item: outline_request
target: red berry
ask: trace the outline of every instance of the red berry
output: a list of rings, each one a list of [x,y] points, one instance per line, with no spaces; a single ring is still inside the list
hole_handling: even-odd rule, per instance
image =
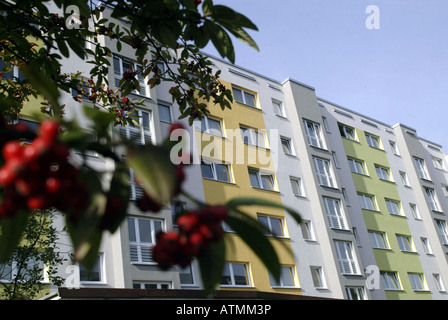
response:
[[[189,233],[199,226],[199,220],[197,214],[191,213],[187,214],[179,217],[176,221],[181,231],[182,231],[188,234]]]
[[[62,184],[61,180],[53,177],[49,177],[45,182],[46,189],[50,194],[54,194],[59,192],[62,188]]]
[[[45,120],[45,121],[41,123],[39,130],[39,135],[47,139],[51,139],[51,140],[55,139],[58,134],[60,130],[60,124],[57,122],[53,120]]]
[[[24,149],[21,143],[17,141],[8,141],[3,147],[2,151],[4,159],[6,160],[10,159],[14,157],[21,157],[22,155],[23,149]]]
[[[38,195],[40,196],[33,196],[28,198],[27,203],[28,209],[33,210],[41,210],[48,209],[49,207],[49,202],[47,197],[43,195]]]

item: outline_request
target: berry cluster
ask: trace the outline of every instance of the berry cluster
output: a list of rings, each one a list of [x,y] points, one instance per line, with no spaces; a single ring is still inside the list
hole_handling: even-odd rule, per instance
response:
[[[193,258],[201,255],[209,247],[210,243],[222,240],[223,232],[221,222],[226,220],[228,216],[228,209],[224,206],[210,206],[198,211],[190,211],[178,218],[176,223],[179,227],[179,231],[159,232],[156,239],[156,244],[153,249],[153,259],[158,263],[160,268],[166,270],[174,265],[178,265],[184,267],[190,264]]]
[[[43,122],[39,128],[38,136],[32,140],[31,144],[26,145],[14,140],[6,142],[2,149],[3,157],[6,163],[0,170],[0,184],[3,188],[3,200],[0,206],[0,217],[11,216],[20,210],[44,210],[52,207],[65,212],[71,208],[75,214],[88,205],[88,194],[86,186],[78,179],[79,171],[73,165],[68,162],[69,150],[67,146],[56,139],[60,131],[60,125],[51,119]]]

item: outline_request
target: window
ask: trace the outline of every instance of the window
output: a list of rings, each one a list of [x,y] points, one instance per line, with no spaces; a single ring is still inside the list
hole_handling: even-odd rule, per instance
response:
[[[436,169],[445,170],[444,164],[442,159],[434,157],[432,157],[432,159],[434,166]]]
[[[380,149],[380,141],[379,137],[371,135],[372,134],[365,133],[365,135],[367,142],[369,146],[375,148]]]
[[[294,268],[295,267],[289,266],[281,266],[281,271],[280,280],[276,281],[270,272],[269,275],[271,287],[296,287],[295,281]]]
[[[348,161],[351,172],[360,174],[365,175],[366,175],[365,166],[364,167],[364,162],[360,160],[356,160],[351,158],[348,158]]]
[[[152,117],[151,115],[151,111],[147,110],[137,110],[135,117],[139,117],[135,120],[139,123],[136,125],[129,123],[126,127],[122,126],[120,128],[120,135],[124,138],[128,139],[136,144],[141,145],[151,144],[152,139],[151,138],[151,131],[150,126]]]
[[[400,250],[406,252],[416,252],[415,248],[413,244],[412,238],[410,236],[402,235],[397,235],[397,240]]]
[[[442,184],[441,187],[442,185],[442,190],[445,196],[448,197],[448,185]]]
[[[249,271],[247,264],[239,263],[225,263],[223,275],[221,281],[221,286],[250,286]]]
[[[424,278],[424,275],[420,273],[408,273],[409,281],[410,279],[412,289],[415,291],[427,291],[428,289],[426,285],[426,282]]]
[[[395,142],[393,141],[389,141],[390,146],[393,154],[399,156],[400,154],[398,150],[398,148]]]
[[[119,89],[119,84],[123,76],[126,71],[137,72],[136,77],[138,81],[140,86],[140,90],[134,90],[134,93],[149,97],[149,91],[150,93],[149,87],[147,84],[147,79],[143,75],[143,70],[142,66],[132,62],[128,59],[125,59],[114,55],[113,61],[114,69],[115,87]]]
[[[290,178],[291,187],[294,195],[297,196],[302,197],[306,196],[305,195],[303,188],[302,181],[300,178]]]
[[[284,154],[289,155],[294,155],[294,152],[291,143],[291,139],[287,138],[281,137],[281,143]]]
[[[284,237],[285,235],[284,229],[283,222],[281,218],[271,217],[272,216],[257,215],[259,223],[261,224],[269,230],[272,235],[280,237]]]
[[[341,191],[345,202],[347,206],[350,206],[350,202],[345,188],[341,188]]]
[[[249,169],[249,176],[251,184],[251,186],[255,188],[259,188],[267,190],[275,190],[274,179],[273,175],[268,173],[261,172],[257,170],[253,169]]]
[[[272,100],[272,104],[274,109],[274,113],[278,116],[282,117],[286,117],[286,113],[284,108],[283,103],[277,100]]]
[[[340,266],[342,274],[358,274],[358,265],[356,260],[354,256],[353,247],[351,242],[335,240],[334,241],[338,257],[339,266]]]
[[[389,249],[389,246],[386,238],[386,234],[382,232],[370,231],[368,233],[372,247],[378,249]]]
[[[358,193],[358,198],[360,202],[361,208],[364,209],[373,211],[377,211],[377,208],[375,202],[374,197],[369,195],[363,194]]]
[[[323,159],[319,158],[313,158],[315,166],[316,172],[320,185],[328,187],[336,187],[336,184],[334,180],[331,172],[330,161],[328,160]]]
[[[260,130],[256,131],[255,129],[249,128],[242,126],[240,126],[241,133],[242,137],[244,143],[260,147],[265,147],[266,143],[265,142],[265,136],[264,132]]]
[[[438,232],[442,242],[442,244],[447,245],[448,245],[448,233],[446,223],[444,220],[437,220],[437,219],[435,220]]]
[[[433,254],[432,249],[429,242],[427,238],[423,238],[422,236],[421,240],[423,248],[426,254]]]
[[[202,177],[206,179],[209,179],[224,182],[232,182],[231,177],[229,165],[225,164],[221,164],[213,162],[213,161],[202,159],[201,162],[201,167]]]
[[[79,265],[80,275],[80,281],[84,283],[99,283],[97,282],[104,283],[105,281],[103,271],[103,265],[104,267],[103,260],[103,255],[99,254],[93,266],[90,270],[86,268],[81,264]]]
[[[392,272],[380,271],[380,276],[385,290],[401,290],[401,287],[399,281],[398,276],[396,272]]]
[[[341,205],[340,201],[338,199],[328,198],[324,197],[323,199],[325,204],[326,211],[329,222],[330,227],[333,228],[338,229],[347,230],[347,227],[345,219],[342,212]]]
[[[172,118],[170,106],[158,103],[158,109],[160,121],[168,123],[170,123],[172,122]]]
[[[428,174],[424,160],[416,157],[414,157],[414,161],[419,177],[423,179],[430,180],[429,174]]]
[[[171,289],[171,283],[167,282],[134,282],[133,284],[133,288],[136,289]]]
[[[204,116],[200,122],[198,121],[195,122],[195,127],[196,129],[201,131],[202,132],[211,134],[219,136],[223,136],[222,126],[220,120]]]
[[[315,237],[311,222],[312,221],[303,221],[300,225],[302,233],[303,239],[305,240],[314,241],[316,240]]]
[[[0,283],[7,283],[15,281],[18,281],[18,283],[31,279],[29,278],[39,274],[35,272],[39,272],[42,271],[40,282],[49,282],[48,273],[48,269],[44,262],[36,257],[29,257],[24,260],[20,261],[13,260],[0,264]]]
[[[256,108],[256,102],[255,95],[246,91],[233,87],[233,96],[235,101],[252,107]]]
[[[414,204],[410,203],[409,206],[410,204],[411,212],[412,214],[415,219],[420,220],[422,219],[419,211],[417,206],[415,205],[417,204]]]
[[[365,300],[364,288],[362,287],[346,287],[346,291],[348,299],[349,300]]]
[[[397,201],[389,199],[386,199],[385,201],[388,209],[388,212],[393,215],[403,215],[402,212],[400,203]]]
[[[388,181],[392,181],[391,180],[389,173],[389,169],[386,168],[381,166],[375,165],[376,172],[379,179]]]
[[[130,249],[130,257],[132,263],[140,263],[144,264],[153,263],[152,254],[152,249],[156,241],[156,235],[161,231],[163,231],[163,221],[161,220],[138,218],[127,218],[128,226]]]
[[[350,140],[357,141],[354,128],[349,127],[341,124],[339,124],[339,130],[342,137]]]
[[[322,267],[318,266],[310,266],[310,269],[314,286],[317,289],[321,289],[326,288],[326,284],[325,279],[323,273]]]
[[[404,186],[409,187],[410,187],[410,185],[406,172],[400,171],[399,170],[399,174],[402,182]]]
[[[433,274],[433,277],[438,291],[443,292],[447,291],[446,290],[441,277],[440,274]]]
[[[440,212],[440,206],[434,189],[426,187],[424,187],[424,189],[429,206],[431,210]]]
[[[180,282],[182,286],[191,286],[195,285],[195,281],[193,271],[191,264],[183,268],[180,268],[179,272]]]
[[[317,147],[319,148],[326,149],[322,136],[321,131],[320,125],[317,123],[312,122],[307,120],[304,120],[304,122],[305,130],[308,142],[311,146]]]

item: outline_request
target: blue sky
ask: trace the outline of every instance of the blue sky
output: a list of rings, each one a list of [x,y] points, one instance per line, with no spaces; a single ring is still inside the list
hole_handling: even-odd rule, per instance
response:
[[[259,52],[235,40],[236,64],[279,81],[291,78],[315,87],[317,96],[366,115],[391,125],[399,122],[416,129],[419,136],[442,145],[448,152],[448,0],[295,0],[214,0],[215,4],[224,4],[248,16],[259,28],[259,32],[250,32],[260,48]],[[371,15],[365,12],[369,5],[377,6],[380,13],[380,29],[366,29],[366,19]],[[204,51],[215,56],[219,56],[215,49],[208,46]]]

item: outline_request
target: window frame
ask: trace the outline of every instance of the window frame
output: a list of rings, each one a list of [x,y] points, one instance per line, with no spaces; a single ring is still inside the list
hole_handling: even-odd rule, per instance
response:
[[[222,287],[252,287],[251,281],[249,264],[248,263],[236,262],[226,262],[224,268],[225,269],[227,265],[229,268],[229,275],[231,282],[231,284],[224,284],[222,283],[223,279],[222,278],[219,285]],[[235,277],[235,273],[233,269],[234,264],[235,265],[243,265],[245,274],[246,282],[248,284],[244,285],[240,284],[236,284]],[[223,276],[224,278],[224,273]]]
[[[366,300],[364,287],[345,287],[348,300]],[[360,299],[354,299],[354,295],[352,294],[356,294],[356,297]]]
[[[327,149],[327,147],[322,134],[321,126],[319,123],[304,119],[303,121],[305,129],[305,133],[307,138],[307,140],[310,146],[315,147],[322,149]]]
[[[152,265],[156,264],[152,257],[152,249],[156,243],[156,236],[159,231],[164,231],[166,226],[165,219],[158,219],[136,216],[127,216],[128,231],[129,235],[128,235],[130,259],[131,264],[142,265]],[[149,221],[150,225],[150,232],[149,236],[151,240],[151,242],[142,241],[140,231],[140,220]],[[134,223],[133,225],[135,238],[135,242],[131,240],[131,235],[129,231],[130,227],[131,229],[130,221],[132,219]],[[137,260],[132,260],[132,246],[136,246]],[[160,222],[160,229],[158,232],[155,227],[155,222]],[[149,259],[144,260],[144,254],[149,255]],[[148,252],[142,252],[142,248],[146,249]]]
[[[322,266],[310,266],[311,277],[315,289],[327,289],[327,285],[325,277]],[[316,282],[321,285],[316,285],[317,283]]]
[[[146,109],[137,109],[137,116],[138,126],[136,126],[129,124],[125,127],[120,124],[119,129],[120,136],[124,136],[128,139],[139,145],[143,145],[152,144],[153,140],[152,132],[153,116],[152,110]],[[147,114],[146,119],[148,123],[148,128],[145,127],[144,122],[144,114]],[[139,137],[134,136],[132,135],[139,134]]]
[[[357,135],[356,137],[356,132],[355,128],[339,123],[338,124],[339,130],[341,137],[342,137],[348,140],[358,142]],[[352,134],[348,133],[347,130],[348,129],[352,131]]]
[[[405,252],[415,253],[417,252],[413,241],[412,237],[408,235],[396,234],[397,242],[400,249],[400,251]]]
[[[385,291],[398,291],[402,290],[402,288],[399,277],[397,272],[393,271],[380,271],[380,277],[382,280],[383,286]],[[393,284],[392,286],[390,285]]]
[[[83,272],[83,268],[82,264],[78,264],[79,268],[79,275],[80,283],[83,284],[105,284],[106,282],[105,268],[104,253],[99,253],[97,256],[98,271],[99,275],[99,280],[82,280],[81,272]],[[85,272],[90,273],[93,271],[93,267],[92,270],[84,270]]]
[[[365,132],[365,135],[367,143],[370,147],[381,150],[383,150],[380,138],[379,136],[376,136],[372,134]]]
[[[159,117],[159,121],[164,122],[162,123],[167,123],[171,124],[173,121],[172,109],[170,105],[164,103],[160,103],[158,102],[157,104]],[[164,119],[162,119],[161,115],[162,113],[160,111],[161,107],[166,108],[168,109],[169,121],[167,121]]]
[[[361,193],[357,193],[361,208],[361,209],[366,210],[378,212],[378,208],[375,200],[375,196],[367,194]],[[371,201],[367,202],[372,204],[372,208],[367,208],[363,206],[364,203],[368,204],[367,203],[365,200],[367,198]],[[361,201],[361,197],[363,200],[364,201]]]
[[[240,125],[240,132],[242,139],[243,143],[249,145],[263,148],[267,148],[266,135],[264,130],[258,130],[244,125]],[[247,143],[245,139],[245,138],[247,138]]]
[[[286,265],[281,265],[280,268],[281,268],[280,281],[281,282],[277,282],[273,277],[272,275],[268,270],[270,283],[271,288],[297,288],[296,273],[295,268],[294,266]],[[288,275],[292,278],[288,279],[292,282],[292,285],[285,285],[285,276],[289,276]]]
[[[217,118],[207,116],[203,116],[201,121],[197,121],[195,124],[195,129],[203,133],[205,133],[216,136],[223,137],[224,137],[224,133],[222,120]],[[211,128],[209,123],[213,121],[219,124],[219,129]],[[205,124],[205,129],[203,128],[203,124]],[[197,127],[200,126],[199,128]]]
[[[294,177],[290,177],[291,188],[293,192],[293,195],[297,197],[306,197],[306,195],[304,189],[303,182],[301,178]],[[297,189],[298,193],[296,195],[295,191],[297,191],[294,189]]]
[[[389,214],[397,216],[404,216],[404,215],[400,201],[395,200],[386,198],[385,201],[388,211]],[[396,212],[395,213],[395,208],[398,211]]]
[[[391,250],[390,249],[390,248],[386,233],[385,232],[375,231],[368,231],[369,239],[373,249]]]
[[[409,272],[408,275],[409,280],[411,284],[413,291],[418,291],[416,292],[422,291],[426,291],[430,290],[428,288],[424,274],[422,273]]]
[[[378,179],[385,181],[391,182],[393,181],[392,178],[391,173],[389,168],[379,165],[375,164],[375,169]]]
[[[230,165],[225,163],[218,163],[212,160],[202,158],[201,161],[201,174],[203,179],[204,179],[221,182],[229,183],[233,183],[233,181],[231,169]],[[229,181],[218,179],[218,175],[217,166],[222,166],[226,168],[227,176]],[[213,176],[212,178],[208,177],[205,177],[203,171],[203,166],[209,166],[212,174]]]
[[[260,189],[270,191],[277,191],[277,188],[275,180],[274,174],[262,171],[258,169],[250,168],[248,168],[249,177],[250,183],[252,188]],[[266,188],[264,187],[262,178],[264,177],[269,177],[272,187],[272,189]],[[258,186],[253,186],[252,184],[251,173],[256,175]]]
[[[314,165],[315,173],[317,177],[319,184],[324,187],[335,188],[337,188],[337,184],[335,178],[332,166],[331,165],[331,160],[313,156],[313,161]],[[319,167],[318,163],[320,160],[323,165]],[[321,169],[323,169],[323,172],[320,172]]]
[[[292,156],[294,157],[296,156],[295,151],[293,147],[292,139],[286,137],[280,136],[280,140],[282,147],[283,153],[288,156]],[[286,152],[285,150],[286,147]]]
[[[348,161],[349,167],[352,173],[354,173],[363,175],[368,176],[365,165],[365,163],[364,161],[348,157],[347,159]],[[357,172],[360,168],[361,172]]]
[[[232,92],[234,99],[235,102],[257,109],[259,109],[257,105],[257,98],[256,94],[248,91],[244,89],[238,87],[232,86]],[[237,99],[237,95],[235,95],[235,90],[240,91],[241,93],[242,101],[238,101]],[[246,95],[252,96],[254,105],[247,103],[247,99]]]
[[[273,99],[272,98],[272,103],[275,115],[283,118],[287,118],[286,113],[286,111],[283,102],[279,100]]]
[[[425,186],[423,187],[424,191],[425,197],[428,203],[429,207],[431,211],[440,212],[442,212],[441,209],[440,203],[435,190],[434,188],[430,188]],[[428,192],[429,190],[429,194]]]
[[[272,216],[261,214],[257,214],[257,218],[258,222],[266,227],[270,232],[271,233],[265,233],[265,235],[269,236],[273,236],[279,238],[287,238],[286,228],[284,220],[282,217]],[[275,232],[272,224],[273,224],[272,220],[278,220],[280,225],[281,233],[280,235]],[[266,219],[266,224],[259,220],[264,218]]]
[[[445,220],[435,219],[437,231],[443,245],[448,245],[448,233],[447,224]]]
[[[359,266],[356,255],[354,249],[353,243],[350,241],[338,240],[334,240],[336,251],[338,258],[338,263],[340,268],[343,275],[360,275],[360,271]],[[339,244],[342,246],[344,247],[340,247]]]
[[[414,162],[414,164],[416,167],[417,172],[419,177],[420,178],[424,180],[431,181],[427,168],[426,164],[424,159],[413,156]]]
[[[326,213],[330,228],[340,230],[349,230],[347,220],[345,216],[345,213],[343,209],[341,200],[339,199],[324,196],[323,199],[324,204]],[[330,207],[330,203],[332,204]]]

